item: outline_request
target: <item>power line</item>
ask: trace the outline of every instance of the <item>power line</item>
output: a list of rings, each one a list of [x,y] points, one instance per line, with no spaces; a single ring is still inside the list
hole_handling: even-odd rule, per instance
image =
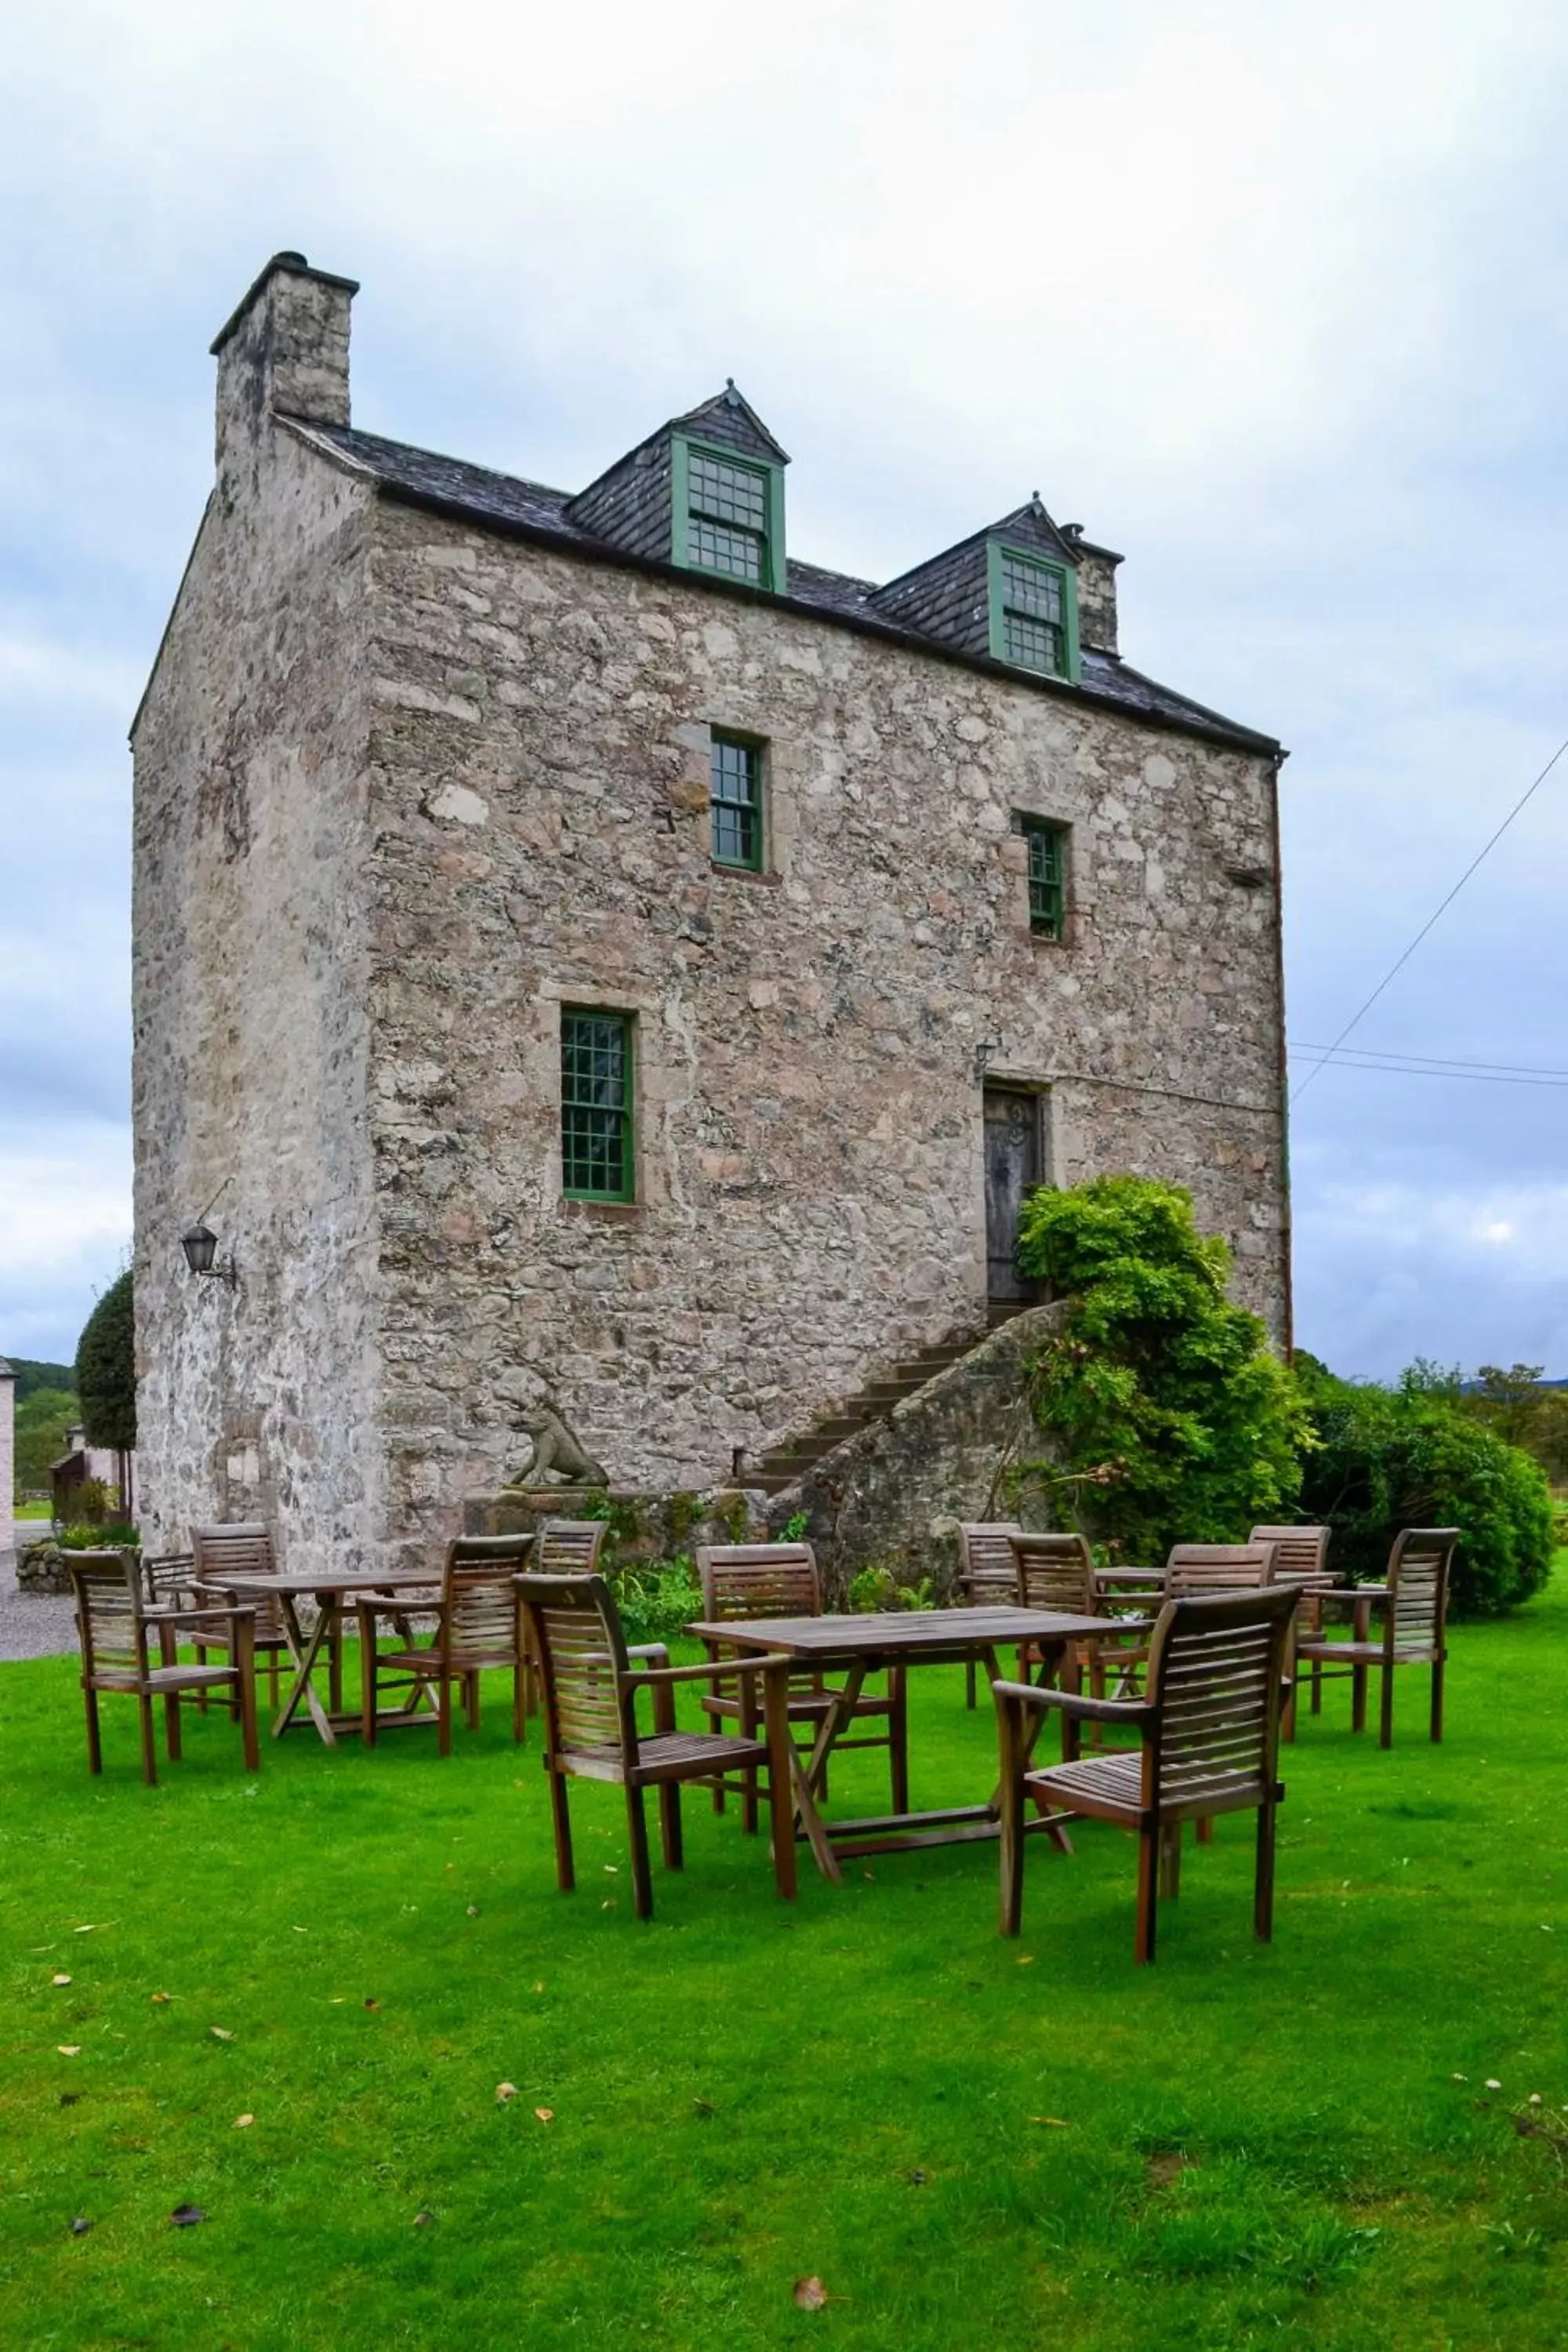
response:
[[[1461,876],[1326,1051],[1298,1085],[1291,1098],[1294,1103],[1339,1049],[1405,964],[1496,845],[1518,817],[1568,749],[1566,738],[1461,875]]]
[[[1426,1057],[1405,1050],[1350,1048],[1345,1048],[1342,1056],[1345,1061],[1387,1063],[1398,1066],[1413,1065],[1442,1070],[1500,1073],[1529,1077],[1568,1079],[1568,1071],[1532,1066],[1511,1065],[1464,1056]],[[1294,1040],[1290,1051],[1332,1055],[1336,1049]]]
[[[1427,1064],[1366,1060],[1340,1055],[1333,1057],[1333,1066],[1338,1069],[1364,1074],[1384,1076],[1404,1075],[1460,1082],[1500,1084],[1531,1087],[1551,1090],[1568,1090],[1568,1076],[1531,1076],[1477,1069],[1468,1069]]]

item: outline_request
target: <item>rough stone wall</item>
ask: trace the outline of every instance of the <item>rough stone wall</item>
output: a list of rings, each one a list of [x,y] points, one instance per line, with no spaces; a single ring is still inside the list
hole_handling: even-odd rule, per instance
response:
[[[1027,1393],[1026,1362],[1070,1310],[1059,1302],[1018,1314],[896,1407],[886,1419],[872,1423],[825,1456],[795,1486],[770,1499],[767,1520],[774,1538],[800,1514],[816,1554],[828,1605],[843,1605],[848,1580],[862,1569],[880,1566],[909,1588],[931,1578],[935,1606],[948,1603],[959,1562],[958,1523],[1016,1518],[1024,1526],[1047,1528],[1063,1524],[1038,1480],[1022,1476],[1023,1493],[1012,1493],[1007,1477],[1044,1460],[1047,1445],[1034,1423]]]
[[[227,369],[219,438],[226,458],[134,735],[134,1093],[141,1516],[150,1549],[183,1549],[191,1521],[261,1515],[276,1521],[287,1565],[358,1556],[384,1510],[375,1338],[376,1270],[366,1117],[365,559],[369,493],[268,423],[248,376]],[[188,1274],[179,1235],[209,1204],[222,1258],[237,1258],[238,1287]]]
[[[994,1079],[1052,1087],[1054,1179],[1127,1168],[1190,1184],[1200,1220],[1236,1245],[1238,1295],[1281,1328],[1285,1297],[1273,893],[1237,887],[1226,867],[1273,867],[1272,763],[769,607],[495,537],[386,501],[378,510],[374,576],[369,1139],[380,1213],[390,1536],[447,1531],[464,1494],[500,1484],[515,1403],[543,1384],[617,1483],[654,1489],[708,1487],[914,1349],[984,1317],[980,1048]],[[562,1004],[614,1007],[636,1015],[639,1183],[635,1207],[590,1207],[561,1198],[558,1042]],[[766,739],[768,874],[715,870],[709,856],[707,766],[713,726]],[[1066,946],[1030,936],[1019,810],[1070,824],[1072,917]]]

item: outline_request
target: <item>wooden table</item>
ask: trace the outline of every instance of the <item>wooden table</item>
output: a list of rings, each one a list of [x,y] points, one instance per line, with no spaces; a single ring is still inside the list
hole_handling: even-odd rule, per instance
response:
[[[1047,1677],[1068,1644],[1125,1634],[1145,1621],[1099,1618],[1000,1605],[931,1611],[693,1622],[685,1631],[708,1645],[710,1654],[784,1652],[806,1669],[845,1675],[820,1727],[810,1758],[804,1767],[791,1742],[800,1826],[825,1876],[841,1878],[837,1858],[993,1838],[999,1832],[999,1792],[994,1790],[985,1804],[824,1824],[816,1802],[825,1769],[838,1733],[847,1727],[867,1675],[880,1670],[978,1661],[992,1679],[1001,1678],[1000,1649],[1028,1646],[1039,1654],[1041,1679]]]
[[[395,1603],[399,1594],[408,1596],[405,1607],[416,1607],[415,1591],[431,1594],[434,1581],[428,1570],[334,1571],[321,1574],[265,1576],[214,1570],[203,1575],[202,1584],[232,1593],[238,1599],[271,1595],[278,1598],[294,1676],[271,1730],[275,1738],[308,1718],[300,1711],[303,1706],[324,1744],[334,1747],[340,1731],[361,1729],[362,1710],[344,1711],[341,1706],[340,1642],[333,1641],[328,1707],[323,1707],[312,1684],[312,1675],[327,1635],[339,1633],[345,1602],[371,1596]],[[426,1706],[388,1714],[380,1719],[387,1725],[415,1722],[436,1711],[434,1699],[425,1691]],[[300,1622],[298,1601],[312,1596],[318,1604],[317,1621],[308,1633]],[[392,1612],[405,1640],[410,1632],[399,1612]]]

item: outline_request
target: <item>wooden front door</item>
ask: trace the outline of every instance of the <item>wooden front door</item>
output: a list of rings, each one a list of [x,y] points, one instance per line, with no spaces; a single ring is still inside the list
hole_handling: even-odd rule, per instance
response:
[[[1034,1297],[1037,1286],[1021,1276],[1016,1263],[1020,1211],[1025,1192],[1041,1181],[1040,1099],[1032,1094],[988,1087],[984,1091],[984,1150],[989,1299],[997,1302],[1020,1302]]]

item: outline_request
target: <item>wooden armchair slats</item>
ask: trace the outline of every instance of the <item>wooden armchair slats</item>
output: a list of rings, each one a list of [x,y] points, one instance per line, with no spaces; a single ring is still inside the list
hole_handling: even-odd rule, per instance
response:
[[[786,1697],[787,1656],[772,1653],[745,1661],[671,1668],[662,1644],[628,1653],[613,1598],[598,1575],[562,1576],[530,1572],[514,1579],[524,1613],[527,1643],[541,1673],[544,1715],[544,1768],[549,1777],[559,1885],[567,1892],[575,1885],[566,1780],[574,1776],[620,1783],[626,1790],[635,1909],[641,1918],[650,1917],[654,1905],[643,1791],[658,1789],[664,1861],[671,1870],[683,1866],[679,1785],[767,1767],[773,1862],[779,1894],[792,1899],[796,1889],[795,1811]],[[763,1738],[680,1731],[675,1720],[674,1687],[681,1682],[750,1677],[763,1683]],[[646,1690],[653,1701],[653,1732],[643,1733],[637,1720],[637,1699]]]
[[[1025,1839],[1059,1824],[1062,1810],[1135,1829],[1140,1843],[1135,1958],[1141,1965],[1154,1958],[1156,1892],[1173,1898],[1179,1890],[1181,1824],[1226,1811],[1255,1809],[1258,1817],[1253,1930],[1261,1940],[1271,1936],[1275,1809],[1285,1792],[1276,1778],[1283,1664],[1296,1592],[1289,1588],[1258,1589],[1166,1601],[1151,1639],[1146,1697],[1140,1702],[1109,1701],[1027,1684],[994,1683],[1002,1769],[1000,1927],[1005,1936],[1020,1932]],[[1030,1748],[1045,1712],[1058,1708],[1073,1723],[1111,1722],[1138,1731],[1141,1748],[1036,1769],[1030,1763]],[[1027,1816],[1030,1799],[1046,1809],[1037,1821]]]
[[[227,1597],[204,1580],[216,1572],[227,1572],[262,1578],[277,1575],[278,1564],[270,1528],[263,1521],[192,1526],[193,1589],[203,1604],[216,1605]],[[279,1701],[279,1667],[289,1648],[280,1600],[261,1591],[247,1596],[246,1606],[253,1617],[255,1658],[268,1667],[270,1698],[275,1708]],[[334,1637],[328,1655],[334,1708],[341,1704],[341,1662],[339,1643]],[[205,1663],[207,1649],[224,1650],[220,1629],[218,1635],[197,1644],[197,1663]]]
[[[957,1529],[960,1551],[959,1567],[954,1584],[954,1605],[984,1606],[1012,1602],[1016,1594],[1016,1564],[1010,1547],[1009,1537],[1023,1531],[1018,1522],[959,1523]],[[972,1660],[965,1666],[966,1705],[972,1711],[976,1706],[977,1686],[975,1664]]]
[[[149,1608],[143,1593],[140,1563],[131,1550],[103,1550],[67,1554],[77,1612],[89,1771],[96,1776],[103,1769],[98,1698],[102,1691],[134,1696],[139,1706],[143,1780],[156,1786],[153,1700],[163,1700],[166,1749],[172,1761],[180,1761],[182,1748],[179,1709],[182,1697],[197,1690],[233,1696],[242,1729],[246,1767],[255,1772],[259,1765],[255,1702],[251,1611],[233,1604],[202,1609]],[[182,1632],[227,1654],[227,1664],[180,1664],[176,1647]]]
[[[1331,1531],[1328,1526],[1299,1525],[1253,1528],[1248,1541],[1273,1544],[1275,1554],[1274,1582],[1295,1584],[1299,1594],[1298,1610],[1293,1622],[1292,1653],[1287,1666],[1288,1687],[1281,1738],[1291,1742],[1296,1737],[1297,1689],[1296,1662],[1300,1642],[1322,1632],[1322,1595],[1334,1590],[1334,1578],[1327,1560]],[[1318,1687],[1314,1685],[1314,1708],[1321,1705]]]
[[[1310,1664],[1315,1673],[1349,1674],[1352,1683],[1352,1729],[1364,1728],[1366,1678],[1372,1665],[1381,1668],[1380,1745],[1388,1748],[1393,1741],[1394,1674],[1399,1664],[1426,1664],[1431,1669],[1429,1727],[1432,1742],[1442,1741],[1447,1591],[1453,1555],[1459,1539],[1459,1529],[1405,1528],[1394,1538],[1384,1585],[1350,1587],[1342,1597],[1355,1605],[1356,1623],[1352,1638],[1342,1642],[1317,1632],[1298,1644],[1298,1661]],[[1382,1612],[1381,1639],[1368,1639],[1367,1625],[1373,1608]]]
[[[1172,1547],[1167,1558],[1165,1591],[1167,1600],[1184,1598],[1205,1592],[1255,1590],[1272,1584],[1276,1571],[1276,1549],[1271,1542],[1251,1541],[1244,1545],[1179,1543]]]
[[[805,1541],[773,1544],[700,1547],[696,1556],[706,1622],[821,1615],[821,1579],[812,1546]],[[861,1737],[838,1738],[833,1746],[836,1754],[853,1748],[888,1748],[895,1812],[908,1809],[907,1707],[904,1676],[896,1669],[889,1674],[887,1695],[861,1692],[849,1713],[852,1723],[880,1723],[884,1728]],[[806,1726],[810,1745],[837,1696],[818,1673],[798,1672],[790,1677],[785,1708],[790,1724]],[[720,1724],[732,1717],[745,1737],[755,1737],[759,1723],[757,1685],[744,1681],[732,1691],[715,1686],[701,1701],[703,1711]],[[755,1772],[745,1775],[741,1785],[744,1827],[751,1832],[758,1823]],[[726,1788],[721,1781],[713,1787],[714,1810],[722,1811]]]
[[[532,1688],[531,1671],[521,1641],[520,1608],[514,1580],[531,1563],[536,1538],[521,1536],[458,1538],[447,1546],[433,1641],[425,1647],[405,1635],[401,1646],[381,1647],[380,1621],[397,1612],[392,1603],[373,1597],[359,1605],[363,1735],[367,1745],[376,1742],[383,1685],[403,1685],[398,1696],[433,1695],[434,1713],[399,1707],[400,1720],[435,1721],[439,1755],[450,1755],[453,1685],[461,1686],[468,1728],[479,1727],[479,1675],[485,1670],[510,1670],[513,1680],[512,1727],[514,1741],[522,1742]]]
[[[538,1532],[533,1567],[538,1573],[549,1575],[593,1574],[598,1572],[601,1553],[609,1532],[607,1520],[548,1519]]]

